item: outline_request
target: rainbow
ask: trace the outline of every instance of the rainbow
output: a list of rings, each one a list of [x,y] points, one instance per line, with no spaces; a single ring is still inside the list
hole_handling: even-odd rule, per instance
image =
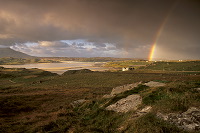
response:
[[[157,32],[155,36],[155,38],[152,44],[150,51],[149,58],[148,56],[149,61],[153,61],[155,57],[154,58],[155,55],[156,47],[158,43],[160,36],[169,18],[171,14],[177,5],[179,1],[176,1],[172,6],[170,10],[168,12],[166,16],[163,21],[159,27]]]
[[[166,17],[160,27],[156,35],[153,43],[150,51],[149,57],[149,61],[153,61],[156,48],[156,46],[159,40],[161,34],[167,21],[168,17]]]
[[[156,48],[156,44],[155,42],[152,46],[149,57],[149,61],[153,61],[155,49]]]

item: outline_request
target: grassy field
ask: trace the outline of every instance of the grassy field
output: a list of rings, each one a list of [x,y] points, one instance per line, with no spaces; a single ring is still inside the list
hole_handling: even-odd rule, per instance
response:
[[[145,66],[151,63],[151,62],[146,61],[134,60],[128,60],[126,61],[120,61],[108,62],[105,64],[105,68],[106,67],[121,68],[120,69],[123,67],[125,67],[134,66],[136,68],[138,68],[142,66]]]
[[[200,61],[186,61],[182,62],[154,62],[144,67],[139,68],[141,69],[147,69],[156,70],[171,71],[200,71]]]
[[[18,133],[19,132],[73,132],[77,133],[84,132],[103,132],[107,133],[128,132],[144,133],[148,131],[157,133],[164,132],[186,132],[175,127],[156,117],[156,111],[167,113],[172,112],[185,112],[190,106],[199,107],[200,105],[199,92],[193,89],[196,88],[200,88],[200,73],[196,72],[191,73],[185,72],[163,71],[159,69],[155,71],[151,68],[139,69],[135,71],[119,72],[93,72],[88,70],[72,71],[65,72],[63,75],[59,75],[38,69],[0,68],[0,132]],[[143,104],[140,106],[150,105],[154,108],[152,112],[136,120],[135,119],[131,119],[134,112],[130,112],[123,114],[105,110],[106,107],[117,100],[132,94],[138,93],[143,97]],[[120,94],[115,99],[102,99],[102,96],[110,93],[113,87],[140,81],[142,82],[155,81],[167,83],[167,86],[158,88],[151,88],[144,86],[139,86],[139,88]],[[70,103],[80,99],[85,99],[88,101],[80,106],[73,108]],[[152,67],[150,65],[146,67]]]
[[[123,67],[128,67],[132,66],[136,69],[158,70],[165,71],[200,71],[200,61],[166,61],[168,62],[160,61],[155,62],[153,61],[144,61],[130,60],[128,61],[122,61],[108,62],[104,65],[107,67],[119,68],[120,70]]]

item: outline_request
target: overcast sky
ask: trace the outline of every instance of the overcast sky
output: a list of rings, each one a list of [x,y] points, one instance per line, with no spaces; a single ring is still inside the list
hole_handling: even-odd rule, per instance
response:
[[[88,57],[109,57],[120,57],[143,58],[148,58],[149,56],[152,45],[156,42],[156,47],[154,55],[154,58],[163,59],[200,59],[200,0],[0,0],[0,47],[10,47],[16,50],[35,56],[53,56]],[[160,34],[158,35],[159,30]]]

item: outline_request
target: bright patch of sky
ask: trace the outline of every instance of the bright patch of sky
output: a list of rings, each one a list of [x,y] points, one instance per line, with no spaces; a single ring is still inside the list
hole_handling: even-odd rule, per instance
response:
[[[77,39],[75,40],[62,40],[59,42],[64,42],[65,43],[73,45],[71,44],[75,43],[86,43],[87,41],[83,39]]]
[[[28,54],[34,56],[51,57],[55,56],[58,57],[116,57],[122,54],[119,53],[124,53],[124,51],[116,48],[115,44],[109,43],[103,43],[89,42],[86,40],[80,39],[76,39],[78,40],[70,40],[50,41],[27,42],[25,43],[17,43],[13,46],[11,46],[12,49]]]

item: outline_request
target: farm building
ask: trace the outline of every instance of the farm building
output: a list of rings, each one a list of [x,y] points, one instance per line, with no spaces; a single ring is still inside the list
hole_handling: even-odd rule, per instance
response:
[[[125,71],[134,70],[134,67],[124,67],[123,66],[122,71]]]

